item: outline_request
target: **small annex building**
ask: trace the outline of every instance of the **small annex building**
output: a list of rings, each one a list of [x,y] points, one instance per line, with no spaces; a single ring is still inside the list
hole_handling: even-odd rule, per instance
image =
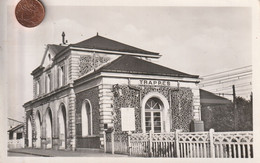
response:
[[[122,132],[122,123],[121,111],[128,108],[132,108],[134,117],[126,120],[135,124],[133,132],[139,133],[152,131],[157,133],[174,131],[179,128],[185,131],[203,131],[203,125],[201,121],[199,81],[201,80],[198,75],[193,75],[168,68],[152,62],[151,60],[155,60],[160,58],[159,53],[152,52],[131,46],[97,35],[96,36],[75,44],[64,44],[60,45],[48,44],[41,63],[36,69],[32,71],[34,96],[32,100],[24,104],[25,111],[26,115],[25,140],[26,147],[39,148],[69,149],[74,150],[78,148],[98,148],[102,147],[104,130],[108,128],[112,128],[117,132]]]
[[[211,92],[201,89],[200,88],[200,93],[201,113],[201,119],[203,120],[204,124],[204,129],[207,131],[212,128],[214,128],[216,132],[217,131],[233,131],[234,129],[234,109],[234,105],[232,101],[227,99],[227,98],[219,96]]]
[[[24,123],[14,119],[10,118],[8,118],[8,131],[7,129],[8,137],[8,149],[21,148],[25,147],[24,146]]]

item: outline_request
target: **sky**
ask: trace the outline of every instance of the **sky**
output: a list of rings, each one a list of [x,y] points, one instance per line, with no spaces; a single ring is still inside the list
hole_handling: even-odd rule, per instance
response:
[[[33,77],[29,74],[40,64],[47,44],[57,44],[61,43],[61,33],[64,31],[69,44],[76,43],[89,38],[95,36],[97,32],[102,36],[146,50],[160,53],[162,56],[156,63],[169,67],[173,69],[200,76],[228,70],[250,65],[252,64],[251,21],[251,9],[244,7],[94,7],[45,6],[46,10],[46,15],[44,21],[38,26],[34,28],[28,28],[22,27],[15,19],[14,12],[14,6],[10,6],[7,10],[9,15],[6,25],[7,31],[7,39],[5,40],[7,47],[6,54],[4,55],[6,72],[8,72],[7,81],[8,95],[7,93],[8,117],[23,121],[24,109],[22,105],[33,98],[32,85]]]

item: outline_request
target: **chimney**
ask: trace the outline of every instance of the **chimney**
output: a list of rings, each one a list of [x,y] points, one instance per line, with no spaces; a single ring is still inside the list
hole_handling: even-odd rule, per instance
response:
[[[65,40],[65,32],[62,32],[62,44],[65,45],[67,45],[65,44],[69,41]]]

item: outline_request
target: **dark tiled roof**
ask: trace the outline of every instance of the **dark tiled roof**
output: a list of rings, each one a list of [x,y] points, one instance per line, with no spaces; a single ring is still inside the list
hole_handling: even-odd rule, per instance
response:
[[[217,95],[211,92],[201,89],[200,90],[200,100],[201,104],[230,104],[231,102],[231,101],[223,97]]]
[[[19,129],[24,127],[24,124],[20,124],[8,130],[8,132],[13,132]]]
[[[52,44],[47,45],[50,47],[48,48],[51,48],[54,52],[56,54],[67,47],[67,46],[58,45]]]
[[[124,55],[115,60],[99,69],[98,71],[105,72],[112,72],[127,73],[138,74],[157,75],[169,76],[182,77],[186,77],[196,78],[200,77],[196,75],[192,75],[178,71],[159,65],[145,60],[139,59],[138,58],[126,55]]]
[[[115,41],[98,35],[97,35],[93,37],[83,41],[75,44],[71,44],[70,46],[75,47],[93,49],[105,50],[112,51],[127,52],[132,53],[136,53],[154,55],[159,55],[159,53],[152,52],[144,50],[131,46]]]

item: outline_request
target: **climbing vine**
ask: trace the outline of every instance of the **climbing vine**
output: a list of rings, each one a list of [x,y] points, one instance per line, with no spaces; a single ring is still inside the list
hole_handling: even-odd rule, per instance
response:
[[[87,73],[95,68],[96,68],[102,64],[107,62],[111,59],[109,57],[105,56],[100,56],[96,54],[92,54],[94,55],[80,56],[79,63],[80,61],[79,66],[79,76],[81,76]]]
[[[113,97],[114,105],[113,104],[114,112],[114,126],[116,131],[121,131],[121,113],[120,108],[126,107],[130,107],[135,108],[135,122],[136,132],[142,132],[141,123],[141,101],[148,93],[153,92],[158,92],[165,96],[169,103],[170,108],[169,113],[171,116],[171,131],[175,131],[177,129],[181,129],[184,131],[190,131],[190,123],[193,117],[193,94],[190,88],[182,88],[184,87],[178,88],[160,86],[162,87],[156,86],[140,86],[118,85],[118,84],[113,86],[113,90],[114,98]]]

